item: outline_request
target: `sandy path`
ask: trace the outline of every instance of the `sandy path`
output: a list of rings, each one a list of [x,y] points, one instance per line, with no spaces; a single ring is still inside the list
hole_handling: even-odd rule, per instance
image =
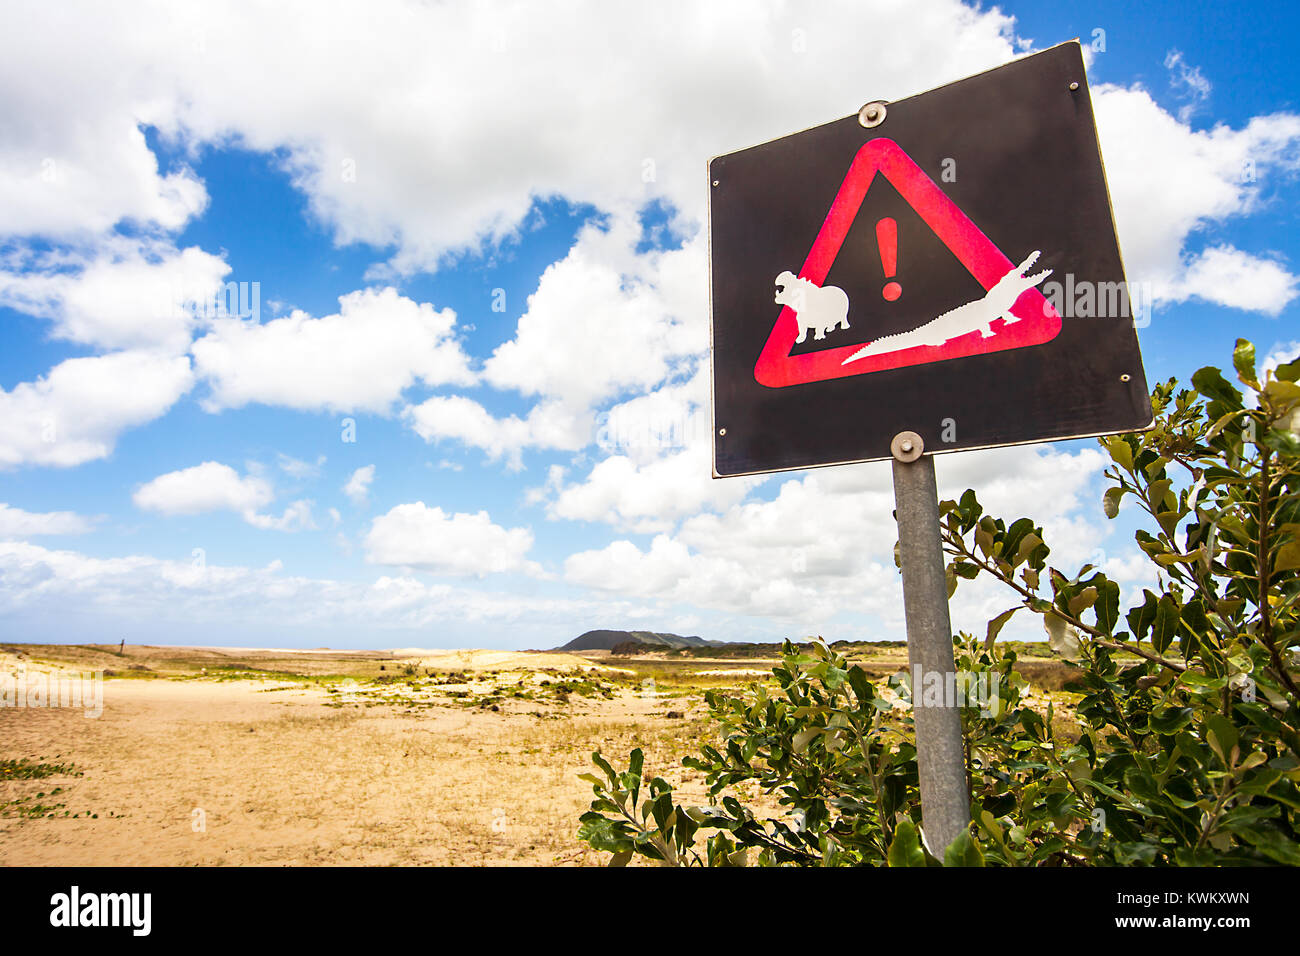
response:
[[[386,707],[325,707],[328,694],[316,689],[267,690],[280,685],[246,681],[108,680],[105,684],[103,715],[89,720],[78,709],[0,709],[0,755],[74,762],[84,777],[8,782],[9,795],[66,786],[57,798],[73,813],[95,813],[93,818],[0,818],[0,863],[9,865],[418,864],[548,864],[582,857],[573,834],[591,793],[574,775],[587,770],[591,736],[610,738],[609,754],[625,753],[651,725],[646,716],[664,706],[653,701],[602,702],[599,713],[549,720],[440,706],[408,714]]]

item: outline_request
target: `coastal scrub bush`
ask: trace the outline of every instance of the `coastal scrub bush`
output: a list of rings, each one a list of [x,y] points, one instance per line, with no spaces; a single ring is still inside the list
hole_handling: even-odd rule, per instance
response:
[[[1143,513],[1136,543],[1151,562],[1156,586],[1121,614],[1119,585],[1091,564],[1069,574],[1050,565],[1042,528],[1025,516],[1009,521],[985,514],[973,490],[939,506],[950,593],[963,581],[991,575],[1013,592],[1017,603],[990,621],[983,635],[954,635],[956,667],[966,684],[994,691],[961,700],[972,824],[937,860],[924,842],[910,701],[908,682],[877,682],[824,643],[801,649],[788,642],[773,675],[777,687],[705,694],[718,739],[683,764],[703,773],[711,798],[708,806],[681,806],[665,779],[644,779],[643,753],[636,749],[621,772],[596,752],[592,808],[580,818],[579,838],[620,866],[639,856],[667,865],[1300,865],[1300,689],[1297,685],[1300,581],[1300,359],[1259,375],[1253,344],[1238,339],[1232,358],[1239,389],[1216,367],[1201,368],[1184,390],[1172,379],[1153,391],[1154,428],[1099,440],[1111,459],[1102,509],[1113,519],[1126,497]],[[1013,650],[995,641],[1007,622],[1022,610],[1041,617],[1049,645],[1070,668],[1070,705],[1032,695]],[[756,787],[783,808],[778,815],[756,813],[736,797],[738,786]]]

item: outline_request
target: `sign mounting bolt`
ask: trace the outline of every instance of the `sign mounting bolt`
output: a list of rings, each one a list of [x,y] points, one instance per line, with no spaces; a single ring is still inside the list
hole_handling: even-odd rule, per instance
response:
[[[924,442],[921,436],[917,433],[909,430],[898,433],[891,442],[891,455],[900,462],[908,463],[913,462],[920,458],[924,451]]]
[[[860,110],[858,116],[860,124],[865,128],[875,128],[885,121],[887,110],[885,101],[873,101],[864,105]]]
[[[723,428],[719,428],[718,433],[720,437],[725,437],[727,430],[724,426]]]
[[[1123,373],[1120,377],[1120,381],[1126,383],[1131,380],[1131,376],[1127,373]]]
[[[1070,83],[1069,89],[1072,91],[1077,91],[1079,88],[1079,83],[1076,81]]]

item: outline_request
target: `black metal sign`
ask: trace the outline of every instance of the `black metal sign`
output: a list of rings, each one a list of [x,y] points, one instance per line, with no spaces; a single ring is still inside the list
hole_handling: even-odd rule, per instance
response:
[[[1150,306],[1150,295],[1126,282],[1118,248],[1079,43],[1071,42],[903,101],[868,104],[860,114],[714,159],[709,165],[714,439],[714,475],[719,477],[888,458],[892,437],[908,429],[920,435],[930,453],[1140,430],[1153,420],[1134,326]]]

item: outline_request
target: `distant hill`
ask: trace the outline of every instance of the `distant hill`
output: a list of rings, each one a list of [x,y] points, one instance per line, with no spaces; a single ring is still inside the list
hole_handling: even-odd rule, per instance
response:
[[[684,636],[668,633],[614,630],[592,630],[584,633],[556,650],[563,651],[596,650],[611,650],[618,645],[631,642],[675,648],[711,646],[717,643],[697,636]]]

